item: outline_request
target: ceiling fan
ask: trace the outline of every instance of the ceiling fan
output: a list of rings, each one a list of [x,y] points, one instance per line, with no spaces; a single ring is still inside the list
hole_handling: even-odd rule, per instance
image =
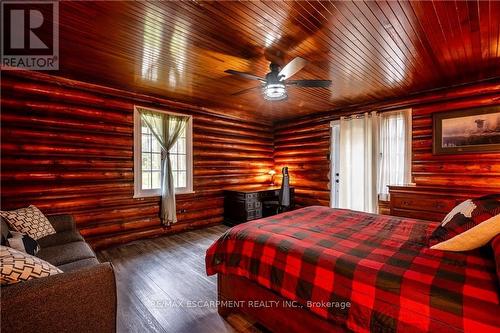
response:
[[[226,73],[240,76],[247,79],[261,81],[261,86],[254,87],[231,94],[235,96],[243,94],[256,89],[262,89],[265,100],[277,101],[287,99],[287,86],[294,86],[306,88],[313,87],[328,88],[332,82],[331,80],[287,80],[292,76],[302,69],[307,64],[306,60],[300,57],[296,57],[282,68],[277,63],[270,63],[270,72],[263,78],[257,76],[249,73],[237,71],[231,69],[225,70]]]

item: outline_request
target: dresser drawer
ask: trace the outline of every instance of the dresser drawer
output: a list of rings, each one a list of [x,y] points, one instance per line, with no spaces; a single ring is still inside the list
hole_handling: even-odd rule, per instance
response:
[[[246,210],[251,210],[260,208],[262,205],[263,204],[259,201],[254,200],[250,200],[246,202]]]
[[[435,212],[424,211],[412,210],[408,210],[395,208],[390,211],[391,215],[416,219],[431,221],[437,221],[439,222],[443,220],[446,215],[446,214]]]
[[[247,193],[245,197],[246,197],[246,200],[257,200],[258,198],[258,193]]]
[[[262,209],[257,209],[253,210],[247,211],[247,220],[252,220],[262,218]]]
[[[391,200],[392,207],[396,209],[407,209],[440,213],[446,213],[453,209],[456,205],[454,199],[446,200],[448,199],[428,198],[423,198],[399,196],[393,196]]]

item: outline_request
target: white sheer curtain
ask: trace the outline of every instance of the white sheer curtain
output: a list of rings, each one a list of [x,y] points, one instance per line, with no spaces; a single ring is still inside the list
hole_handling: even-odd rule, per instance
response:
[[[170,114],[154,112],[146,109],[139,109],[142,118],[155,137],[161,145],[161,204],[160,219],[164,225],[170,225],[177,222],[176,210],[175,191],[172,169],[170,158],[170,150],[176,142],[179,136],[189,119],[189,117],[182,116],[178,116]]]
[[[411,182],[411,113],[411,109],[382,113],[380,115],[380,140],[379,173],[377,182],[378,186],[378,193],[381,199],[387,199],[388,195],[388,190],[387,185],[392,185],[405,184]]]
[[[378,144],[378,116],[374,111],[370,114],[366,113],[364,115],[349,117],[341,117],[340,122],[340,137],[339,141],[340,153],[340,173],[339,196],[339,207],[368,212],[376,212],[377,208],[377,176],[378,172],[377,168]]]

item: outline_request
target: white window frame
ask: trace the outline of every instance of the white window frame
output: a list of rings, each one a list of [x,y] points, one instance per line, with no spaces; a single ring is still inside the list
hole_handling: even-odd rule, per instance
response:
[[[186,188],[176,188],[175,194],[185,194],[194,193],[193,188],[193,137],[192,133],[193,129],[193,120],[191,115],[182,114],[169,111],[161,110],[140,106],[134,106],[134,139],[133,143],[134,155],[134,198],[139,198],[159,196],[161,195],[161,189],[152,189],[142,190],[142,141],[141,120],[141,116],[138,108],[145,109],[154,112],[187,117],[189,118],[186,127]]]

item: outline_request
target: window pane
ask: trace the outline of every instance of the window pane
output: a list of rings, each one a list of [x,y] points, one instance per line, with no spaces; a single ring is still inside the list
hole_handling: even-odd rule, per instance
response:
[[[142,151],[145,152],[149,152],[150,150],[150,144],[151,136],[146,134],[142,134]]]
[[[176,171],[172,171],[173,177],[174,187],[177,188],[178,186],[178,172]]]
[[[159,152],[157,153],[161,152],[161,146],[157,139],[153,135],[152,140],[152,151],[155,152]]]
[[[151,177],[150,172],[142,172],[142,190],[151,189]]]
[[[143,153],[142,156],[142,169],[143,171],[147,171],[151,169],[151,154],[149,153]]]
[[[153,172],[151,173],[152,177],[152,181],[151,188],[153,189],[157,189],[161,187],[160,184],[161,176],[159,171],[157,172]]]
[[[186,173],[187,172],[181,171],[179,172],[178,173],[178,183],[177,187],[182,187],[180,188],[186,187]]]
[[[169,152],[174,154],[178,152],[178,148],[177,141],[172,147],[170,150],[171,151]]]
[[[186,152],[186,139],[184,138],[179,138],[177,142],[178,146],[178,152],[181,153],[185,154]]]
[[[409,124],[406,124],[403,113],[398,113],[394,114],[382,114],[380,125],[380,148],[381,156],[379,172],[379,179],[378,192],[380,197],[384,197],[388,195],[388,189],[386,185],[395,184],[401,184],[405,182],[406,172],[405,162],[406,146],[405,138],[406,128]]]
[[[178,170],[186,170],[186,155],[178,155]]]
[[[177,164],[178,165],[177,159],[177,155],[173,154],[171,154],[170,157],[172,170],[178,170]]]
[[[161,154],[156,153],[152,153],[152,170],[160,171],[161,167]]]
[[[141,129],[142,133],[150,134],[148,133],[150,133],[149,128],[144,121],[144,119],[143,121],[141,117]]]

